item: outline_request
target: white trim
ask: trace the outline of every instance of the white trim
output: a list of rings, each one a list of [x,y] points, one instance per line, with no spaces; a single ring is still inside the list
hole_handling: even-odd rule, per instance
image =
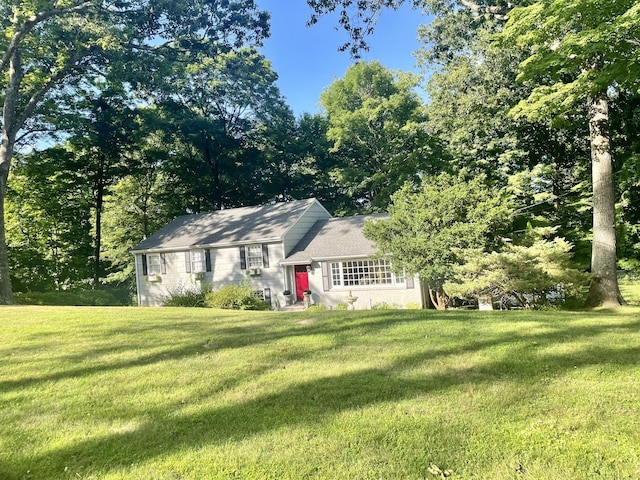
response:
[[[328,218],[335,218],[328,211],[317,199],[312,197],[311,200],[312,200],[307,207],[296,219],[292,221],[291,225],[284,231],[281,240],[283,242],[290,230],[295,227],[299,220],[316,204],[321,207],[321,208],[328,216]]]
[[[203,249],[212,248],[210,249],[222,248],[235,247],[252,244],[276,244],[282,241],[280,238],[277,238],[266,238],[254,239],[248,238],[240,241],[228,243],[204,244],[195,244],[185,248],[199,249]]]
[[[161,253],[151,253],[146,255],[147,263],[147,271],[148,269],[147,275],[150,277],[154,275],[158,276],[161,275],[162,265]],[[151,266],[151,257],[157,257],[157,268],[152,270]]]
[[[195,274],[204,273],[206,270],[206,254],[204,249],[193,249],[189,251],[191,252],[190,259],[190,273]],[[195,254],[199,254],[200,258],[199,260],[195,260]],[[196,268],[196,263],[200,264],[200,268]]]
[[[260,274],[260,269],[264,268],[263,248],[262,244],[247,244],[245,252],[246,266],[246,270],[258,270],[257,276]],[[250,258],[254,260],[259,259],[258,263],[251,265]],[[250,252],[251,249],[257,250],[258,254],[251,255]]]
[[[299,260],[291,259],[285,259],[280,261],[279,264],[285,266],[289,266],[305,264],[310,264],[315,262],[330,261],[342,260],[355,259],[373,259],[373,254],[368,254],[350,255],[345,258],[344,254],[339,256],[333,256],[313,257],[309,260],[305,259],[297,259]]]
[[[141,283],[143,278],[142,271],[139,270],[139,263],[141,266],[142,260],[142,254],[134,254],[134,262],[135,266],[136,278],[136,288],[137,300],[138,306],[142,306],[141,291]],[[140,259],[140,261],[137,260]]]

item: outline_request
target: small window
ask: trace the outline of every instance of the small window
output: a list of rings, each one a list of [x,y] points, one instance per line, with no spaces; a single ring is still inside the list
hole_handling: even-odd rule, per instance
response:
[[[205,272],[205,256],[204,251],[197,250],[191,252],[191,271],[194,273],[198,273]]]
[[[342,262],[338,263],[332,263],[331,265],[332,277],[332,284],[335,286],[339,286],[343,284],[342,279]]]
[[[159,254],[151,254],[147,256],[148,272],[149,275],[157,275],[161,274],[161,259]]]
[[[263,254],[262,245],[251,245],[247,247],[247,268],[263,268]]]

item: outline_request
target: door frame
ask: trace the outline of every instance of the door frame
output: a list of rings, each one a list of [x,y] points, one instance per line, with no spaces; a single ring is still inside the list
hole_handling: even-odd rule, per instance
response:
[[[296,301],[302,301],[304,297],[303,296],[303,292],[305,289],[309,289],[309,273],[307,269],[307,265],[295,265],[293,268],[294,279],[295,287]]]

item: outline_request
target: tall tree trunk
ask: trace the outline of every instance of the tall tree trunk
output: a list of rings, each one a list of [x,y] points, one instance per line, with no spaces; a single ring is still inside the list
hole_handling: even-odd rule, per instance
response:
[[[93,288],[98,289],[100,285],[100,269],[101,247],[101,219],[104,200],[105,180],[106,175],[105,170],[105,163],[104,154],[100,153],[99,168],[98,176],[96,181],[95,228],[96,229],[94,257]]]
[[[219,157],[221,149],[220,149],[214,154],[211,148],[211,142],[209,138],[205,136],[205,146],[204,150],[205,160],[213,176],[214,190],[213,196],[214,210],[220,210],[222,207],[222,196],[221,189]]]
[[[0,143],[0,304],[15,304],[12,292],[5,228],[5,213],[4,209],[9,173],[17,131],[15,124],[15,114],[20,82],[22,78],[21,62],[19,50],[15,50],[9,60],[8,82],[4,97],[4,101],[2,113],[2,127]]]
[[[10,162],[13,148],[9,145],[12,142],[5,142],[5,132],[3,128],[2,137],[2,142],[0,146],[0,305],[15,304],[12,291],[8,258],[8,250],[6,240],[4,214],[4,206]]]
[[[612,157],[610,144],[608,102],[605,94],[589,100],[589,121],[591,148],[593,195],[593,239],[592,248],[591,271],[594,276],[591,283],[587,299],[587,306],[593,307],[598,306],[616,307],[624,304],[617,281],[616,262],[615,213],[615,204],[613,184]]]

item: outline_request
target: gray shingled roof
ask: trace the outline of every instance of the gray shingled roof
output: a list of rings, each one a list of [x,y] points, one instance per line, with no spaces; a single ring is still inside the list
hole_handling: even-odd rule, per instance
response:
[[[236,208],[206,213],[181,216],[176,219],[137,245],[132,251],[140,251],[174,249],[180,249],[197,246],[230,245],[236,243],[264,243],[272,241],[281,241],[284,234],[307,209],[314,203],[320,203],[313,199],[284,202],[260,206]]]
[[[324,260],[336,258],[349,258],[372,255],[377,252],[371,241],[365,238],[362,232],[365,221],[370,220],[389,218],[386,214],[371,215],[337,218],[317,221],[314,225],[298,244],[291,253],[281,264],[302,264],[309,263],[313,260]]]

